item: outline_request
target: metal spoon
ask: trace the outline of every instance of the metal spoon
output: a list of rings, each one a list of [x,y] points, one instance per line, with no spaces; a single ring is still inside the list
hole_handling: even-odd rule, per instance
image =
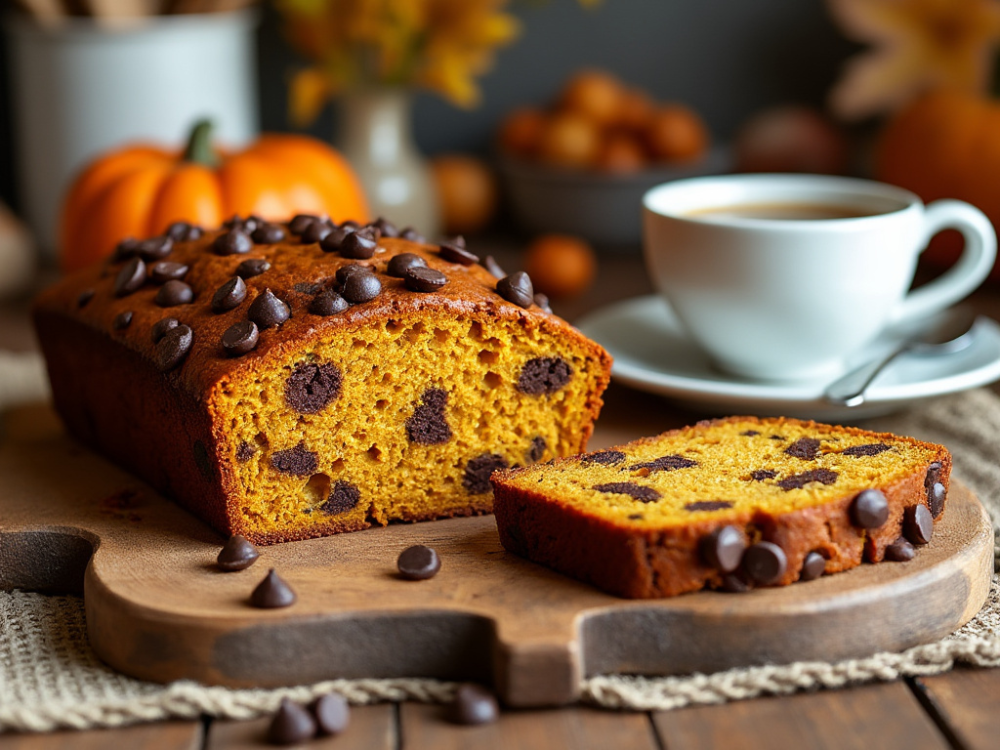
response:
[[[830,384],[824,392],[824,398],[829,402],[850,407],[864,403],[866,390],[875,379],[891,362],[904,353],[911,353],[923,356],[942,356],[967,348],[973,342],[976,323],[981,319],[970,307],[962,305],[948,309],[929,318],[919,332],[906,339],[886,355],[857,367]]]

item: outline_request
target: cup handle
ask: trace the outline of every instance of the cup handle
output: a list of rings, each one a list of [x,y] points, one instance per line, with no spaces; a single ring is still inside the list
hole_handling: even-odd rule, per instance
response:
[[[924,249],[933,236],[942,229],[953,228],[961,232],[965,240],[965,247],[957,263],[941,276],[907,295],[891,314],[890,323],[897,323],[906,319],[920,318],[947,307],[967,296],[979,286],[988,276],[996,258],[997,240],[993,226],[983,212],[968,203],[955,200],[940,200],[927,205],[924,216],[924,236],[922,242]]]

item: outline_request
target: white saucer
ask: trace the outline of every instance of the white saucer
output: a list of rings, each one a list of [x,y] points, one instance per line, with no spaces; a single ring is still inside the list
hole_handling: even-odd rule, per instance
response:
[[[663,298],[653,295],[616,303],[587,315],[575,324],[586,335],[604,346],[614,359],[612,378],[636,388],[665,396],[692,408],[714,414],[778,415],[841,421],[858,419],[892,412],[929,398],[981,386],[1000,379],[1000,325],[986,318],[977,328],[971,344],[960,352],[934,358],[911,354],[900,356],[868,389],[865,402],[855,408],[831,404],[821,398],[828,381],[779,383],[744,380],[715,370],[706,355],[689,339]],[[899,342],[902,333],[889,331],[846,363],[847,367],[870,360]]]

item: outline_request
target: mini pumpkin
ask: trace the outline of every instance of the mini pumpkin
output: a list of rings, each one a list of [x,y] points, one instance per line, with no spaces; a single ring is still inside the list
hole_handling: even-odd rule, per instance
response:
[[[119,240],[128,237],[143,238],[160,234],[174,221],[183,221],[214,228],[232,216],[255,214],[272,221],[286,220],[298,213],[327,214],[336,222],[352,219],[364,223],[370,218],[363,188],[347,161],[337,152],[320,141],[301,135],[265,134],[243,151],[228,152],[212,147],[210,121],[195,124],[183,153],[149,145],[133,145],[102,155],[85,168],[72,185],[62,207],[59,238],[60,263],[64,271],[73,271],[110,254]]]

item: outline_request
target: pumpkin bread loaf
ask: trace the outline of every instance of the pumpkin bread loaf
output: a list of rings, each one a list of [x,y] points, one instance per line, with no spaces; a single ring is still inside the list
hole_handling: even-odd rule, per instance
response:
[[[382,220],[364,228],[301,215],[286,226],[236,218],[222,230],[203,234],[188,225],[174,225],[164,237],[122,243],[113,258],[62,280],[38,298],[33,314],[50,375],[56,407],[73,434],[176,500],[225,534],[240,534],[257,543],[289,541],[383,524],[489,512],[492,504],[489,477],[493,469],[528,464],[585,450],[609,375],[610,359],[603,350],[553,314],[522,273],[502,278],[486,270],[460,240],[438,246]]]
[[[706,422],[604,451],[550,461],[543,465],[500,471],[493,476],[495,514],[502,544],[507,550],[627,598],[664,597],[708,587],[744,592],[755,586],[784,585],[855,567],[863,561],[902,560],[912,558],[914,546],[927,543],[944,509],[952,460],[946,448],[895,435],[793,420],[740,417]]]

